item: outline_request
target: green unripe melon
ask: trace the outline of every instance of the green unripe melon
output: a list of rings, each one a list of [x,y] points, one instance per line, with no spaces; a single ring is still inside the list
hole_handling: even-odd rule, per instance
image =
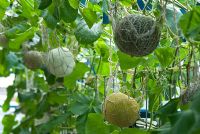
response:
[[[41,68],[41,67],[43,64],[43,54],[42,56],[41,52],[35,51],[29,51],[25,52],[23,57],[24,63],[27,68],[32,69],[32,70]]]
[[[57,77],[64,77],[72,73],[73,70],[75,66],[75,63],[73,55],[67,48],[63,48],[59,47],[59,48],[52,49],[52,50],[48,52],[45,63],[47,67],[47,68],[50,72],[51,73]]]
[[[82,44],[90,44],[94,42],[99,39],[102,33],[102,28],[101,23],[96,23],[91,27],[93,28],[89,28],[85,21],[80,21],[78,24],[78,25],[74,33],[75,36],[78,42]]]
[[[136,101],[136,100],[124,94],[119,92],[120,93],[112,93],[111,95],[107,96],[105,101],[103,105],[103,113],[106,120],[110,123],[116,125],[120,127],[127,127],[133,125],[139,117],[139,105]]]

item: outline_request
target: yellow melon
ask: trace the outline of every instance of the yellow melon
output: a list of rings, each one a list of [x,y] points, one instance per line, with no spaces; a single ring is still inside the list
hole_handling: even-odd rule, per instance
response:
[[[124,94],[119,92],[120,93],[112,93],[111,95],[107,96],[103,105],[103,113],[106,120],[110,123],[116,125],[120,127],[127,127],[133,125],[139,117],[139,105],[134,98],[132,98]]]

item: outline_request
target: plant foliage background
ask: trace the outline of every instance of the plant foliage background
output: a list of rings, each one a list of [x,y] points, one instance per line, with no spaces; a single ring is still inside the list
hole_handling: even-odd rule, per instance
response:
[[[190,89],[191,84],[199,81],[200,35],[200,10],[199,3],[194,0],[150,0],[146,1],[136,0],[51,0],[0,0],[0,76],[8,76],[13,72],[15,75],[14,85],[7,87],[7,98],[2,107],[5,112],[9,110],[9,104],[14,95],[17,95],[17,99],[19,106],[14,113],[5,115],[2,121],[4,127],[3,134],[14,133],[26,134],[33,133],[44,134],[49,133],[56,134],[62,131],[76,131],[81,134],[131,134],[135,133],[139,134],[148,133],[200,134],[199,97],[194,98],[192,102],[183,104],[178,92]],[[112,26],[115,22],[115,16],[123,17],[129,14],[143,14],[152,16],[154,18],[163,17],[163,25],[162,34],[159,45],[155,51],[147,56],[143,57],[131,57],[119,51],[114,44]],[[159,118],[161,124],[154,129],[128,128],[121,129],[104,121],[101,111],[102,103],[106,96],[115,90],[119,90],[137,99],[140,103],[142,108],[143,102],[148,98],[148,109],[151,114],[151,119]],[[49,73],[45,67],[33,71],[26,68],[23,62],[23,44],[28,46],[30,50],[35,50],[43,52],[47,52],[51,49],[61,46],[67,47],[73,54],[76,60],[76,66],[72,74],[63,78],[57,78]],[[16,121],[16,116],[21,113],[25,115],[21,121]],[[164,105],[160,104],[163,101],[169,101]]]

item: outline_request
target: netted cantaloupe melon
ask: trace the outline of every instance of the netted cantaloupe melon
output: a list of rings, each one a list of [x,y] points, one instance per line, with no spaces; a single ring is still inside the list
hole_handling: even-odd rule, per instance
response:
[[[103,105],[103,113],[106,120],[110,123],[116,125],[120,127],[127,127],[133,125],[139,117],[139,105],[134,98],[132,98],[124,94],[119,92],[120,93],[112,93],[111,95],[107,96]]]
[[[161,25],[153,19],[152,18],[152,17],[136,14],[132,14],[125,17],[119,21],[117,21],[114,30],[114,40],[120,51],[132,56],[138,56],[138,57],[147,55],[154,51],[158,45],[159,43],[161,32]]]
[[[72,73],[73,70],[75,66],[75,63],[73,55],[67,48],[59,47],[60,48],[56,48],[51,50],[47,53],[46,59],[45,57],[45,62],[46,66],[50,73],[51,73],[57,77],[64,77]]]
[[[30,69],[32,69],[32,70],[41,68],[43,64],[43,54],[41,52],[35,51],[31,50],[33,51],[30,51],[24,52],[23,58],[25,66]]]

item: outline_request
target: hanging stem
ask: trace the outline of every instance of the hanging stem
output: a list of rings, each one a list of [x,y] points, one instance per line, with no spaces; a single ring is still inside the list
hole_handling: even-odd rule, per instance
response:
[[[136,89],[135,79],[137,70],[137,66],[134,70],[133,76],[132,79],[132,89]]]
[[[102,59],[102,56],[100,56],[100,58],[97,69],[96,74],[98,74],[98,73]]]
[[[98,83],[98,76],[96,74],[96,80],[95,93],[95,99],[98,100],[99,98]]]
[[[189,89],[190,83],[190,74],[191,62],[193,54],[193,48],[192,46],[188,59],[188,64],[186,65],[187,73],[187,86]]]
[[[104,78],[104,101],[105,103],[106,95],[107,95],[106,88],[106,76],[102,77]]]
[[[173,84],[173,76],[174,70],[172,69],[170,74],[169,85],[170,83],[169,90],[169,97],[171,101],[172,98],[172,89],[171,85]],[[179,52],[179,47],[177,47],[175,51],[174,60],[172,64],[172,68],[176,67],[175,66],[176,60],[176,58]]]
[[[94,50],[94,55],[93,56],[91,65],[89,73],[90,76],[93,66],[94,68],[94,62],[96,55],[95,56],[95,52]]]

